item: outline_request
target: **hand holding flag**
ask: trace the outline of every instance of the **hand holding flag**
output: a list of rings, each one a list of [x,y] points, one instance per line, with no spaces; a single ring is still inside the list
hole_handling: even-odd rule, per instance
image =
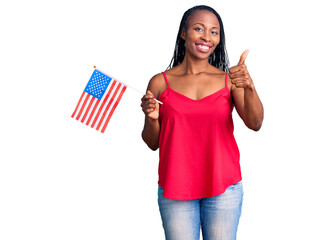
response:
[[[141,105],[142,109],[146,116],[147,116],[150,118],[155,120],[159,118],[159,109],[160,107],[158,101],[154,101],[156,100],[154,95],[148,90],[146,95],[143,96],[141,100],[142,101]]]
[[[115,79],[103,73],[99,70],[95,69],[91,76],[91,77],[84,90],[71,117],[81,121],[81,122],[91,126],[93,128],[104,133],[114,111],[118,105],[127,87],[129,87],[137,91],[142,94],[142,92]],[[158,102],[162,104],[159,100],[153,99],[158,103]]]

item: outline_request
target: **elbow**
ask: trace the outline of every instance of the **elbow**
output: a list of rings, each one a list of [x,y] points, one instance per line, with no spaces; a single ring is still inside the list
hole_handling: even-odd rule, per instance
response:
[[[143,140],[152,151],[155,151],[159,148],[157,143],[155,143],[155,144],[150,141],[150,139],[146,138],[146,135],[145,137],[144,132],[142,132],[142,138]]]
[[[148,147],[153,151],[155,151],[159,148],[157,144],[148,144],[147,142]]]
[[[258,131],[260,130],[262,125],[263,119],[258,119],[256,120],[252,121],[254,122],[245,123],[246,126],[250,129],[257,132]]]
[[[158,148],[158,146],[149,146],[149,147],[152,151],[156,151]]]
[[[249,129],[253,129],[252,130],[257,132],[258,131],[261,129],[262,124],[260,123],[261,124],[257,124],[251,128]]]
[[[253,117],[249,118],[246,119],[245,125],[250,129],[257,132],[258,131],[261,129],[264,117],[264,115],[263,110],[261,113]]]
[[[249,128],[252,129],[253,131],[257,131],[256,132],[260,130],[262,125],[263,120],[261,119],[262,120],[258,120],[254,122],[254,124]]]

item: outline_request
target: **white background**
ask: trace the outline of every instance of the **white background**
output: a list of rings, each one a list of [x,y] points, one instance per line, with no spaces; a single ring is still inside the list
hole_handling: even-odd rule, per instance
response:
[[[103,135],[70,117],[95,65],[132,86],[145,91],[149,80],[153,75],[166,69],[171,59],[180,21],[184,11],[197,4],[207,4],[216,9],[223,19],[231,67],[237,63],[242,52],[246,49],[250,50],[246,63],[265,108],[264,124],[258,133],[246,128],[235,112],[235,134],[241,153],[241,163],[245,193],[242,214],[238,231],[238,239],[278,240],[289,239],[336,239],[335,226],[336,203],[335,184],[335,100],[333,96],[335,89],[335,14],[330,1],[164,1],[3,1],[0,6],[1,41],[0,48],[1,85],[0,104],[1,123],[0,180],[0,239],[64,239],[165,239],[157,203],[158,153],[150,150],[140,137],[145,118],[140,106],[142,95],[130,89],[126,91]]]

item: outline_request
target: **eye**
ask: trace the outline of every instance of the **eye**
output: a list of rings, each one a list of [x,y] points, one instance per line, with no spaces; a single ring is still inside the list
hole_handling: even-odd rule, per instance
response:
[[[214,35],[218,35],[218,33],[219,32],[215,31],[210,32]]]
[[[199,32],[204,30],[200,27],[196,27],[193,29]]]

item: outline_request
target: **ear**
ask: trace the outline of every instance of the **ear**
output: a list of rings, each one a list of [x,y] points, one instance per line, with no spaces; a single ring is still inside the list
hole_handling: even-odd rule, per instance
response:
[[[181,33],[181,38],[184,40],[186,40],[186,33],[183,27]]]

